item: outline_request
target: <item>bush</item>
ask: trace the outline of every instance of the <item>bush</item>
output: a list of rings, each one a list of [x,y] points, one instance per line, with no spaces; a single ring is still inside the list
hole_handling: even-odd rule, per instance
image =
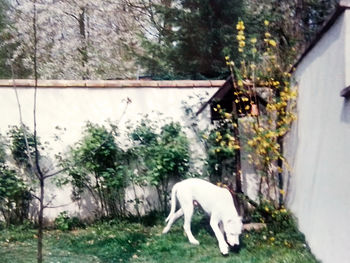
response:
[[[106,127],[91,123],[87,123],[82,139],[76,145],[76,147],[71,149],[69,156],[60,159],[61,165],[68,170],[68,176],[67,182],[72,182],[73,188],[73,197],[77,200],[81,198],[81,194],[86,190],[90,192],[100,206],[99,213],[103,216],[124,216],[124,189],[126,186],[128,174],[126,164],[126,159],[125,154],[121,148],[117,145],[114,135],[115,133],[113,128],[109,131]]]
[[[166,213],[168,204],[168,191],[170,179],[178,179],[186,177],[190,166],[190,160],[189,142],[179,123],[172,122],[164,125],[160,128],[160,132],[157,132],[156,126],[147,119],[143,119],[130,135],[134,142],[134,146],[133,151],[137,157],[133,162],[137,161],[136,168],[137,174],[139,175],[147,182],[151,185],[156,187],[161,207],[162,212]]]
[[[63,231],[68,231],[77,228],[81,228],[85,227],[85,224],[77,217],[69,217],[67,211],[64,211],[59,214],[59,215],[54,221],[55,227],[60,230]]]
[[[266,223],[266,228],[261,231],[251,232],[243,234],[244,245],[248,247],[252,246],[252,248],[258,244],[262,245],[266,244],[271,245],[280,246],[299,248],[305,246],[305,238],[303,234],[299,231],[297,227],[296,220],[292,214],[292,213],[282,206],[281,208],[276,209],[270,201],[263,200],[255,209],[250,216],[252,221],[253,222]]]

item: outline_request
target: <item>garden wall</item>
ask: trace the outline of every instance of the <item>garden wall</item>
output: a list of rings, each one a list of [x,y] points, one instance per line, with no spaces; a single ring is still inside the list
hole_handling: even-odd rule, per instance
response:
[[[37,91],[37,132],[41,142],[49,141],[49,153],[52,158],[56,153],[66,151],[68,146],[72,145],[81,138],[83,125],[88,121],[99,124],[107,124],[107,121],[117,125],[122,139],[128,130],[127,126],[136,124],[141,119],[143,115],[148,114],[151,119],[158,120],[172,120],[180,122],[184,127],[188,119],[185,114],[183,106],[184,101],[191,105],[199,106],[199,102],[208,100],[225,81],[91,81],[39,81],[39,87]],[[1,114],[0,133],[5,135],[9,125],[20,125],[19,113],[14,86],[16,87],[23,116],[23,122],[33,130],[34,81],[30,80],[16,80],[15,84],[10,80],[0,80],[0,110]],[[45,213],[47,219],[53,220],[60,212],[65,210],[82,217],[89,217],[93,215],[94,203],[88,196],[81,202],[75,204],[71,200],[71,187],[65,187],[58,190],[54,184],[50,183],[46,192],[46,200],[53,200],[51,206],[57,207],[53,209],[47,209]],[[138,188],[138,193],[151,206],[156,204],[155,192],[150,188]],[[187,132],[192,142],[192,151],[199,156],[204,152],[200,145],[195,143],[195,136],[189,128]],[[199,116],[198,123],[203,127],[209,124],[209,111]],[[133,198],[131,188],[127,193],[127,198]],[[50,169],[55,170],[54,163]],[[145,210],[152,208],[145,206]],[[55,140],[57,135],[60,140]],[[128,209],[133,210],[132,205]],[[195,108],[194,113],[199,109]]]
[[[308,242],[314,254],[324,263],[342,263],[349,262],[350,254],[350,193],[349,189],[350,181],[349,173],[350,169],[350,100],[340,96],[341,90],[350,85],[350,11],[345,10],[322,36],[315,45],[303,58],[298,65],[294,76],[299,90],[297,111],[298,119],[293,126],[292,131],[287,138],[286,153],[288,161],[291,166],[287,204],[298,219],[300,229],[306,236]]]

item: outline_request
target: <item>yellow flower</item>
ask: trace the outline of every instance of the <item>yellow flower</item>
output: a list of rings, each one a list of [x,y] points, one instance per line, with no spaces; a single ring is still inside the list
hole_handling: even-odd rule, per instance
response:
[[[245,42],[243,41],[239,41],[239,47],[242,47],[240,48],[245,47]]]
[[[266,32],[265,35],[266,38],[270,38],[271,36],[272,35],[268,32]]]
[[[269,25],[269,21],[267,20],[265,20],[264,23],[265,26],[268,26]]]
[[[225,60],[229,61],[228,60],[231,58],[229,56],[225,56]]]
[[[243,52],[243,48],[238,48],[238,51],[242,53]]]
[[[234,149],[240,149],[240,146],[236,144],[235,146],[234,144]]]
[[[228,113],[225,113],[224,115],[226,119],[231,119],[232,115]]]
[[[241,31],[245,29],[244,22],[243,21],[239,21],[236,26],[236,29]]]
[[[285,193],[286,192],[282,189],[279,190],[280,194],[284,195]]]
[[[238,86],[243,87],[243,81],[242,80],[238,80],[237,83]]]
[[[275,241],[275,238],[274,237],[270,237],[270,241],[273,241],[271,242]]]
[[[257,38],[251,38],[250,41],[253,45],[254,44],[257,42]]]
[[[256,65],[255,64],[251,64],[250,66],[253,71],[256,67]]]
[[[239,101],[237,98],[235,101],[236,104],[240,102]]]
[[[269,212],[269,208],[266,206],[265,205],[264,210],[267,212]]]
[[[270,41],[269,39],[269,44],[274,47],[276,47],[277,44],[276,41],[271,39]]]
[[[251,49],[252,53],[256,53],[257,51],[257,49],[255,48],[253,48]]]
[[[238,41],[245,40],[245,36],[240,34],[239,36],[238,34],[236,38]]]

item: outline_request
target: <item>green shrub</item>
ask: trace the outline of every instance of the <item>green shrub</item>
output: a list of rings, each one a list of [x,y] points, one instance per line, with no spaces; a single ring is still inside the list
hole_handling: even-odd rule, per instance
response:
[[[124,216],[125,209],[124,198],[124,189],[128,180],[128,170],[126,165],[127,159],[123,150],[117,144],[115,140],[115,133],[113,127],[109,131],[106,127],[91,123],[87,123],[83,134],[83,138],[71,149],[68,156],[60,159],[61,165],[66,168],[69,175],[66,182],[70,182],[73,186],[73,195],[76,200],[81,199],[81,194],[85,191],[89,191],[92,196],[100,206],[99,214],[103,216]]]
[[[6,152],[5,143],[3,139],[0,134],[0,212],[5,220],[7,225],[14,224],[20,224],[24,222],[28,217],[29,209],[29,204],[32,198],[30,191],[28,186],[22,178],[20,178],[15,170],[9,167],[7,163],[7,157]],[[13,149],[17,145],[12,141],[12,149]],[[20,136],[16,137],[19,138]]]
[[[76,228],[80,228],[85,227],[85,224],[77,217],[69,217],[67,211],[64,211],[59,214],[59,215],[54,221],[55,227],[58,229],[62,231],[66,231],[71,230]]]
[[[133,161],[138,163],[136,166],[137,174],[147,182],[153,186],[155,186],[157,190],[162,212],[166,213],[168,204],[168,191],[170,179],[177,179],[185,178],[189,171],[190,165],[190,159],[189,142],[179,123],[172,122],[164,125],[158,131],[154,123],[145,118],[131,133],[130,136],[134,142],[133,151],[138,158]]]

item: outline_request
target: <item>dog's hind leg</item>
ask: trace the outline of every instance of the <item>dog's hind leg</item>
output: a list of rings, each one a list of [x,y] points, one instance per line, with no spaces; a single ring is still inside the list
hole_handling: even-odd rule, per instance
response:
[[[182,208],[180,208],[180,209],[175,212],[177,213],[172,214],[172,215],[168,220],[167,226],[163,229],[162,233],[165,234],[169,231],[173,223],[184,214]]]
[[[168,222],[169,221],[172,216],[173,218],[176,208],[176,200],[177,188],[179,184],[180,183],[178,183],[174,185],[172,189],[171,196],[171,209],[169,214],[165,221],[166,222]]]
[[[199,245],[199,241],[197,240],[196,240],[191,231],[191,220],[193,213],[194,207],[193,209],[193,204],[192,200],[189,201],[184,204],[181,200],[179,200],[184,214],[184,230],[188,238],[190,243],[195,245]]]

